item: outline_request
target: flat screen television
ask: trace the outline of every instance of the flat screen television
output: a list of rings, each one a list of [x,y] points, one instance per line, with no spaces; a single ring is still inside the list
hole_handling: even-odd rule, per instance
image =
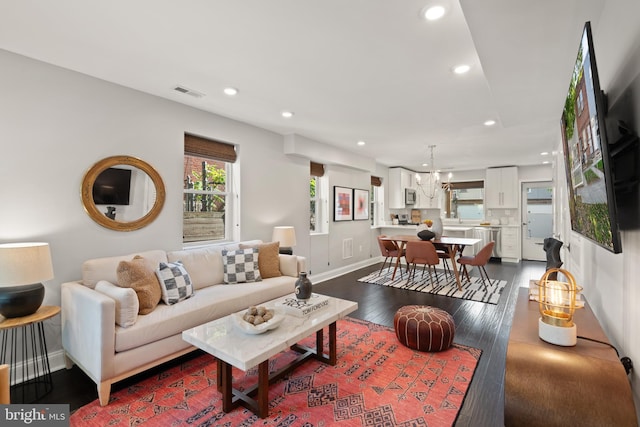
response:
[[[131,170],[127,169],[113,168],[108,168],[99,174],[95,180],[93,187],[93,200],[96,205],[130,205]]]
[[[620,253],[622,250],[617,217],[612,169],[605,122],[606,99],[600,87],[597,70],[590,23],[588,21],[584,27],[563,111],[561,123],[564,156],[567,179],[571,226],[572,230],[614,253]]]

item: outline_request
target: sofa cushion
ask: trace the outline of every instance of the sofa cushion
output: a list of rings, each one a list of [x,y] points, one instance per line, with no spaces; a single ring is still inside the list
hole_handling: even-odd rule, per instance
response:
[[[133,349],[180,333],[185,330],[236,312],[247,309],[250,305],[258,305],[270,300],[293,293],[295,280],[287,276],[283,276],[253,283],[241,283],[230,286],[222,284],[204,288],[195,292],[193,296],[175,305],[160,304],[153,312],[145,316],[139,316],[135,325],[128,328],[116,328],[115,347],[116,352],[120,352]]]
[[[192,296],[193,292],[193,286],[189,274],[180,261],[172,263],[165,263],[161,262],[156,270],[156,274],[161,286],[162,296],[162,300],[169,305],[175,304]]]
[[[116,305],[115,312],[115,323],[124,328],[131,326],[135,323],[138,317],[139,307],[139,301],[135,291],[130,288],[123,288],[115,285],[107,281],[99,281],[95,287],[95,291],[99,292],[114,299]]]
[[[154,270],[157,265],[161,262],[167,262],[167,257],[165,251],[159,250],[151,250],[127,255],[111,257],[97,258],[85,261],[82,266],[82,283],[86,286],[93,288],[101,280],[105,280],[113,284],[118,284],[117,271],[118,264],[123,260],[130,261],[135,255],[139,255],[149,260],[153,266]]]
[[[298,277],[298,257],[294,255],[279,254],[279,267],[282,275],[294,277]]]
[[[174,262],[181,261],[184,266],[189,273],[194,290],[197,290],[211,285],[223,283],[222,247],[218,246],[210,246],[200,248],[168,252],[167,255],[168,262]]]
[[[232,251],[222,250],[224,283],[230,284],[248,282],[255,282],[261,280],[260,272],[258,266],[258,248],[252,248],[248,249],[240,249]]]
[[[265,243],[254,245],[249,245],[244,243],[240,244],[240,249],[243,249],[255,247],[258,249],[258,266],[262,279],[281,276],[279,256],[279,242],[271,242],[269,243]]]
[[[151,261],[137,255],[130,261],[120,261],[117,269],[118,285],[122,287],[134,289],[138,297],[139,303],[139,314],[148,314],[156,307],[160,300],[162,295],[161,288],[155,273],[155,265],[151,265]]]

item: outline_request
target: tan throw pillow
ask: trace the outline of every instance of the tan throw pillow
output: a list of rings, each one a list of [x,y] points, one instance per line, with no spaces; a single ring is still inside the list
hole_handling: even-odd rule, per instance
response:
[[[118,264],[117,271],[118,285],[125,288],[131,288],[135,291],[139,301],[139,314],[147,314],[153,311],[160,301],[162,294],[161,288],[155,273],[155,268],[149,265],[146,259],[140,256],[135,256],[132,261],[122,261]]]
[[[258,266],[262,279],[282,276],[282,272],[280,271],[279,248],[279,242],[273,242],[255,245],[240,244],[240,249],[246,249],[256,247],[258,248]]]

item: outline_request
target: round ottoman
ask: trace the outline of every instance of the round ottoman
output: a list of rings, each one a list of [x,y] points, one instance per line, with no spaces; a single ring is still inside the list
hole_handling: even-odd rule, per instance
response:
[[[453,341],[455,333],[455,325],[452,316],[447,312],[441,309],[429,306],[415,305],[410,305],[399,308],[394,317],[394,327],[397,338],[404,345],[412,349],[423,351],[437,352],[448,349],[451,345]]]

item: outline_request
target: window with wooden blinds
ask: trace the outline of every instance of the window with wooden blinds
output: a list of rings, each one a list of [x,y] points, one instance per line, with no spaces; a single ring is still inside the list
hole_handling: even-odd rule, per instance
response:
[[[382,185],[382,181],[380,177],[372,176],[371,177],[371,185],[374,186],[378,187]]]
[[[237,160],[237,156],[235,148],[233,144],[212,140],[189,134],[185,134],[184,139],[184,150],[185,154],[198,156],[233,163]]]

